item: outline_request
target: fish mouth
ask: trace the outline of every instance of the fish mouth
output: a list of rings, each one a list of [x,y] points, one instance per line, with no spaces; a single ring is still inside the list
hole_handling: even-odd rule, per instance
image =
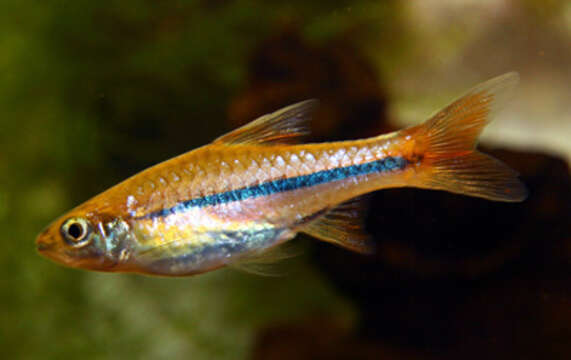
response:
[[[44,256],[48,256],[48,252],[49,253],[53,251],[55,246],[55,242],[51,233],[49,229],[47,229],[40,233],[36,239],[36,248],[39,253]]]
[[[41,253],[49,251],[51,248],[52,250],[53,245],[52,243],[42,242],[44,241],[38,241],[37,244],[37,251]]]

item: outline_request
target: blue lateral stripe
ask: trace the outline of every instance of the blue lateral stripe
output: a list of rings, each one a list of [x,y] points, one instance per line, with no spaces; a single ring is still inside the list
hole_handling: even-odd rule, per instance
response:
[[[404,157],[388,157],[383,159],[362,164],[320,171],[311,174],[290,178],[275,180],[248,187],[210,195],[181,202],[173,207],[153,212],[144,217],[150,217],[150,218],[166,216],[180,212],[193,207],[199,207],[214,206],[226,203],[245,200],[246,199],[266,196],[277,193],[295,190],[341,180],[352,177],[357,176],[404,169],[408,163]]]

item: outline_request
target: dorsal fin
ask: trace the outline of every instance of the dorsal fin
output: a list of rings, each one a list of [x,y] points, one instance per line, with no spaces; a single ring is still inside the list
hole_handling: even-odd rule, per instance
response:
[[[291,105],[269,114],[264,115],[251,122],[216,139],[213,143],[218,144],[260,144],[293,143],[299,142],[300,138],[309,133],[307,124],[313,111],[318,106],[318,100],[312,99]]]
[[[369,235],[364,232],[364,223],[367,206],[367,200],[363,197],[359,197],[341,204],[310,223],[301,229],[301,231],[321,240],[326,241],[359,253],[370,254],[374,252],[374,245],[370,239]]]

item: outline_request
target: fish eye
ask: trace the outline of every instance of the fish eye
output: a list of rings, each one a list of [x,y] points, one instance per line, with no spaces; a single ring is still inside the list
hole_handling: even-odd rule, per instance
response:
[[[90,240],[91,227],[88,221],[82,218],[70,218],[65,221],[62,225],[60,231],[66,243],[73,247],[77,248],[82,247],[88,244]]]

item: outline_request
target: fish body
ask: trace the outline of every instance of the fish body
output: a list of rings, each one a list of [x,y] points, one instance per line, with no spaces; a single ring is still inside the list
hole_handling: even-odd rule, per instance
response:
[[[311,100],[296,104],[260,118],[204,146],[154,166],[124,181],[72,210],[49,226],[37,239],[38,249],[44,255],[68,266],[104,271],[129,272],[169,276],[193,275],[230,265],[254,263],[268,257],[273,249],[303,232],[354,251],[369,253],[374,248],[362,229],[360,196],[379,189],[408,186],[443,190],[500,201],[522,201],[526,195],[525,187],[517,180],[516,173],[498,161],[475,150],[478,136],[501,100],[517,82],[517,74],[509,73],[479,85],[422,124],[389,134],[361,140],[296,145],[317,102]]]

